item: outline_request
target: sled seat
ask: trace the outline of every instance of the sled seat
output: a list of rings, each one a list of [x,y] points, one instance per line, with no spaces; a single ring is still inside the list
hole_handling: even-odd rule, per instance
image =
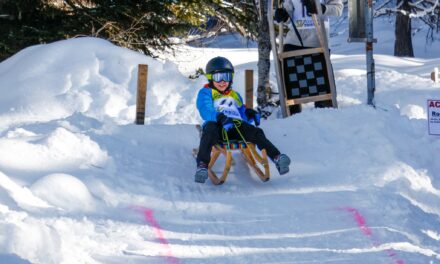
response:
[[[230,140],[229,143],[225,141],[220,143],[219,142],[219,146],[223,149],[228,150],[226,149],[234,150],[238,150],[243,148],[247,148],[247,146],[246,142],[242,141],[234,140]]]
[[[208,175],[214,185],[219,185],[223,184],[226,180],[230,169],[232,165],[232,155],[231,151],[240,151],[244,160],[253,170],[259,177],[264,183],[270,179],[270,172],[268,159],[267,154],[265,149],[261,150],[261,156],[257,151],[253,143],[236,140],[231,140],[228,142],[221,142],[213,147],[211,153],[211,160],[208,166]],[[222,175],[219,179],[212,169],[220,154],[224,155],[226,159],[225,164]]]

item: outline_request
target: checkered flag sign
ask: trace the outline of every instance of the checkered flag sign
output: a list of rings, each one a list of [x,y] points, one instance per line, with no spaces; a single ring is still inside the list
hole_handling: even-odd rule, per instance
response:
[[[285,81],[287,99],[295,99],[328,94],[331,93],[324,54],[322,53],[312,53],[314,54],[299,55],[286,58],[283,59],[284,75],[284,83]]]

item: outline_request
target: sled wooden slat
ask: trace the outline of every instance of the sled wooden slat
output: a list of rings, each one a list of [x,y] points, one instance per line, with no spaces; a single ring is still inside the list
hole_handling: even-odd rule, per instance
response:
[[[248,145],[250,149],[250,150],[257,161],[261,164],[263,164],[265,162],[263,156],[265,155],[266,151],[264,150],[262,151],[262,155],[261,155],[257,152],[254,144],[248,144]]]
[[[270,173],[268,164],[267,159],[266,151],[264,150],[261,152],[264,154],[262,155],[266,157],[266,162],[262,161],[265,172],[262,171],[257,165],[252,153],[251,148],[246,148],[248,149],[242,149],[242,153],[245,159],[250,166],[262,181],[265,182],[269,180],[270,178]]]
[[[232,161],[232,155],[230,151],[226,151],[226,158],[224,170],[221,178],[220,179],[220,183],[223,184],[226,180],[231,167]]]
[[[248,148],[242,148],[231,150],[227,150],[223,148],[219,145],[213,146],[211,154],[211,160],[208,166],[208,175],[210,179],[214,185],[219,185],[223,184],[226,180],[232,165],[232,155],[231,151],[240,150],[245,161],[254,171],[257,174],[261,181],[265,182],[270,179],[270,173],[268,160],[266,150],[262,150],[261,155],[259,155],[255,148],[254,144],[247,143]],[[212,169],[221,154],[225,156],[225,164],[223,170],[222,175],[220,179]],[[257,164],[257,161],[264,169],[264,173]]]
[[[213,165],[214,165],[218,158],[221,153],[220,151],[213,151],[213,152],[211,155],[211,160],[208,166],[208,175],[211,180],[215,186],[221,184],[219,179],[212,169]]]
[[[232,156],[230,152],[223,149],[217,146],[214,146],[212,152],[211,156],[211,160],[208,166],[208,175],[214,185],[219,185],[223,184],[226,180],[232,163]],[[216,174],[212,169],[212,168],[220,155],[221,154],[223,154],[226,158],[225,165],[223,171],[222,176],[219,178]]]

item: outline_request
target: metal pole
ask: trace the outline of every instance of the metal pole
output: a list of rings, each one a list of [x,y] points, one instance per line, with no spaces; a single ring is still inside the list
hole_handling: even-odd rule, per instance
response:
[[[365,11],[365,19],[366,31],[365,29],[367,39],[366,44],[367,76],[368,101],[368,104],[375,107],[374,97],[375,89],[375,64],[373,56],[373,44],[374,40],[373,35],[373,4],[372,0],[368,0],[364,2],[366,6]]]

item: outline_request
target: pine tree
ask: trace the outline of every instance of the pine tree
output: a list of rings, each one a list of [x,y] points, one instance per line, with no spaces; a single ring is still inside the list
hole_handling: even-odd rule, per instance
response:
[[[8,57],[19,50],[30,45],[48,42],[63,38],[63,33],[58,29],[64,26],[66,22],[64,18],[64,13],[46,1],[34,0],[4,0],[0,2],[0,61]],[[52,25],[58,25],[56,28]]]
[[[123,0],[0,0],[0,60],[4,59],[27,46],[80,36],[92,36],[107,39],[120,46],[144,52],[146,54],[152,55],[155,50],[162,49],[170,46],[170,36],[175,36],[187,31],[190,27],[200,25],[205,19],[203,7],[203,2],[191,0],[147,0],[143,1]]]
[[[83,24],[84,35],[89,35],[104,38],[120,46],[144,52],[145,54],[152,55],[154,50],[163,49],[170,46],[169,36],[188,29],[191,25],[190,21],[192,18],[187,17],[184,11],[176,1],[168,0],[149,0],[143,1],[109,0],[90,0],[88,5],[84,5],[82,1],[74,0],[65,0],[70,10],[79,23]]]

